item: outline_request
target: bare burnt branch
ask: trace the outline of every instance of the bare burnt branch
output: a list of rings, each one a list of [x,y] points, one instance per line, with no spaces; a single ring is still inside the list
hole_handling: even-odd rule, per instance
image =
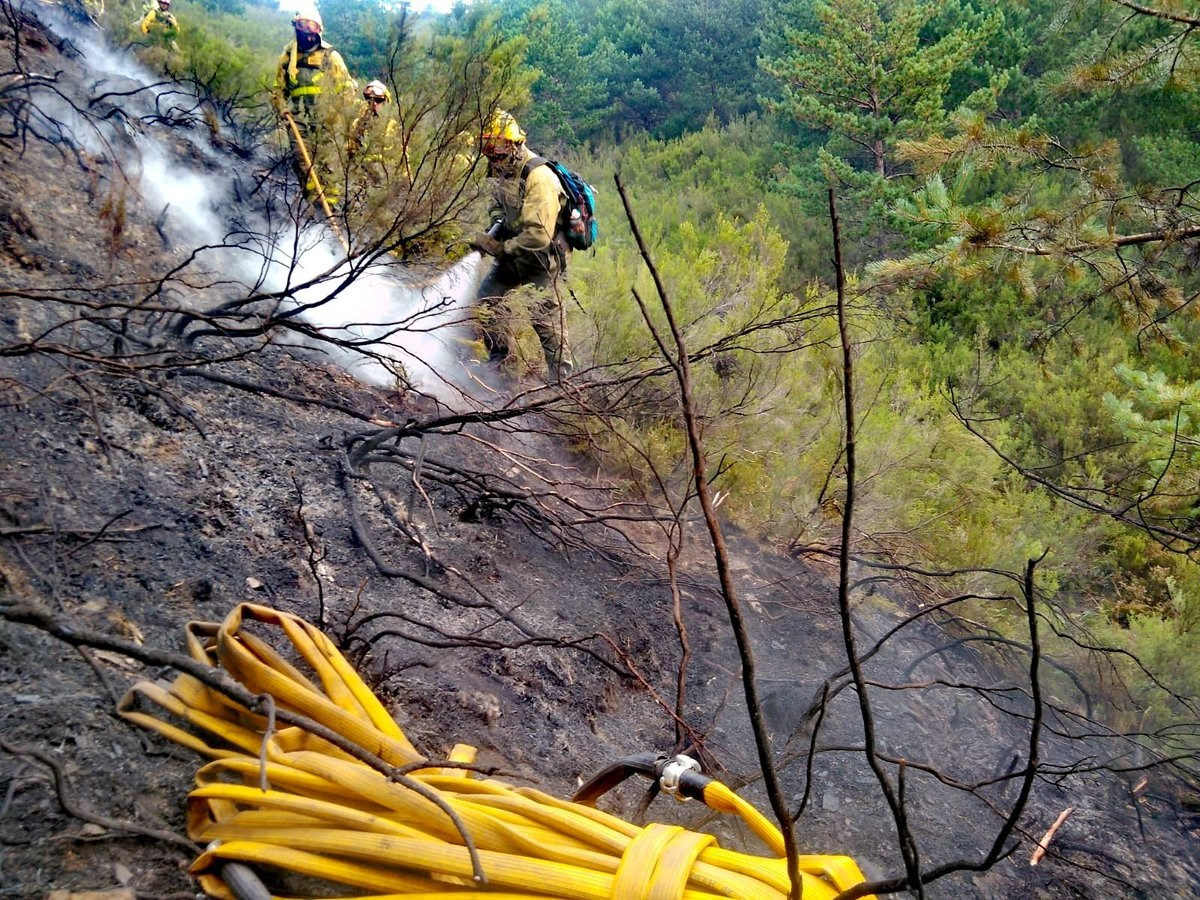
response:
[[[691,382],[690,361],[683,331],[677,322],[667,292],[639,229],[631,205],[619,176],[613,177],[641,255],[650,271],[673,341],[673,351],[654,328],[653,321],[636,290],[631,291],[663,357],[675,373],[691,456],[696,494],[702,509],[712,547],[723,598],[742,664],[742,683],[759,762],[772,808],[783,834],[790,884],[789,899],[797,900],[801,885],[795,836],[782,793],[771,752],[771,742],[763,718],[756,680],[754,653],[748,637],[737,593],[732,579],[723,536],[709,488],[704,450],[701,440]]]
[[[0,737],[0,749],[11,755],[35,759],[50,771],[56,797],[63,810],[75,818],[113,831],[138,835],[170,844],[185,851],[189,856],[198,852],[199,848],[185,837],[169,831],[151,828],[132,822],[112,818],[87,810],[75,798],[60,762],[41,748],[10,743]],[[0,608],[0,615],[4,614]]]
[[[393,615],[435,632],[450,642],[430,646],[476,646],[480,647],[559,646],[578,648],[615,671],[621,672],[610,661],[586,647],[581,640],[541,636],[512,610],[502,610],[479,588],[458,569],[440,562],[425,547],[421,548],[425,559],[437,563],[439,572],[450,574],[466,584],[477,597],[465,595],[424,575],[396,566],[385,558],[368,526],[355,489],[355,483],[367,482],[378,498],[382,492],[370,473],[370,464],[396,460],[379,452],[370,457],[355,456],[353,450],[343,459],[341,470],[351,528],[357,540],[382,576],[404,579],[456,607],[492,610],[497,619],[513,626],[523,637],[517,641],[494,642],[468,635],[454,637],[439,627],[402,614],[375,614],[364,617],[347,627],[345,640],[358,639],[357,634],[366,624],[385,620]],[[577,542],[583,548],[602,554],[602,550],[582,536],[578,525],[558,519],[527,490],[514,488],[498,489],[496,484],[513,482],[484,472],[464,473],[439,464],[434,470],[434,462],[426,457],[427,477],[442,482],[447,472],[463,478],[452,486],[461,491],[464,480],[479,485],[480,494],[473,498],[474,502],[489,503],[491,496],[498,507],[506,504],[522,521],[520,511],[537,519],[538,528],[526,523],[531,532],[545,540],[546,531]],[[426,640],[393,632],[388,632],[423,644]],[[411,535],[415,533],[411,523],[405,522],[403,530]],[[391,521],[396,525],[401,519],[393,509]],[[414,460],[409,458],[407,471],[415,472]],[[373,439],[370,444],[378,449],[382,444]],[[373,644],[382,632],[366,640]]]
[[[845,307],[845,276],[841,254],[841,244],[835,194],[832,188],[827,192],[832,232],[837,299],[837,319],[842,355],[843,441],[846,490],[841,518],[842,528],[838,575],[838,605],[842,627],[842,635],[851,676],[855,685],[864,735],[865,755],[895,821],[897,836],[906,871],[905,882],[923,897],[923,882],[915,837],[907,825],[907,813],[876,753],[875,724],[858,650],[850,608],[849,575],[855,495],[856,459],[856,425],[853,353]]]
[[[824,716],[829,703],[844,690],[853,685],[853,680],[846,677],[851,675],[851,667],[847,665],[830,676],[802,714],[785,744],[785,750],[800,737],[802,732],[815,717],[817,721],[809,745],[815,742],[820,718]],[[942,601],[905,617],[875,641],[873,645],[859,656],[859,663],[865,663],[878,654],[902,631],[916,625],[925,617],[936,616],[953,606],[978,599],[987,600],[1003,600],[1012,598],[974,595],[963,595]],[[786,752],[782,757],[785,762],[791,762],[793,757]]]
[[[1099,670],[1112,667],[1115,650],[1098,643],[1062,609],[1043,601],[1043,606],[1054,609],[1054,615],[1039,610],[1036,618],[1056,636],[1082,652],[1077,666],[1040,648],[1041,661],[1073,683],[1083,704],[1079,708],[1042,695],[1041,726],[1045,734],[1056,738],[1056,758],[1038,765],[1037,780],[1051,786],[1065,779],[1100,773],[1118,775],[1127,770],[1173,768],[1190,779],[1194,753],[1194,727],[1167,726],[1150,733],[1113,727],[1097,719],[1090,701],[1102,687],[1078,667],[1085,663]],[[925,692],[935,690],[972,693],[1004,715],[1032,726],[1037,715],[1034,690],[1019,684],[964,681],[938,677],[922,683],[899,683],[868,679],[866,684],[876,690]],[[916,762],[913,758],[884,754],[895,766],[903,760],[910,769],[926,772],[948,787],[964,791],[997,810],[992,799],[983,792],[1005,782],[1025,778],[1026,770],[1018,769],[1016,756],[1012,766],[993,777],[962,781],[939,766],[935,761]],[[1010,639],[958,615],[942,624],[953,635],[970,638],[961,644],[979,643],[1009,649],[1027,659],[1039,650],[1034,644]],[[977,598],[966,595],[934,604],[909,616],[903,616],[870,650],[872,656],[914,624],[914,619],[943,614],[947,609],[980,599],[994,604],[1011,599],[1002,596]],[[961,577],[968,572],[941,572],[853,556],[861,566],[882,569],[886,574],[859,579],[858,587],[885,583],[901,568],[924,579]],[[862,752],[862,745],[818,745],[814,729],[810,752]],[[826,712],[827,705],[819,695],[805,715],[805,721]],[[907,661],[909,671],[931,657],[929,651],[910,656]],[[933,652],[958,640],[954,638],[930,645]],[[1155,680],[1164,697],[1175,696],[1166,686]],[[1008,663],[997,663],[996,671],[1008,670]],[[1021,834],[1030,838],[1028,829],[1018,825]],[[1087,869],[1087,864],[1076,860],[1071,863]],[[924,872],[926,878],[941,867]],[[1014,576],[991,570],[992,575]],[[929,589],[915,595],[926,597]],[[791,738],[799,737],[799,727]]]
[[[307,552],[305,562],[317,592],[318,610],[317,625],[323,630],[328,628],[325,592],[320,570],[320,565],[327,555],[327,548],[318,545],[316,530],[304,514],[305,501],[303,489],[297,477],[294,473],[292,479],[297,495],[297,505],[295,516],[303,534]]]
[[[587,645],[593,642],[605,642],[611,646],[611,640],[601,633],[577,638],[534,636],[522,639],[499,640],[486,638],[474,633],[458,635],[440,628],[434,624],[402,613],[389,613],[370,617],[374,621],[396,617],[436,636],[430,637],[417,631],[403,631],[393,628],[385,628],[373,632],[369,638],[353,635],[346,641],[346,649],[351,650],[359,643],[369,650],[386,639],[398,638],[409,644],[438,649],[472,649],[517,650],[534,647],[550,647],[577,651],[593,659],[623,679],[631,679],[631,670],[626,666],[618,665]]]

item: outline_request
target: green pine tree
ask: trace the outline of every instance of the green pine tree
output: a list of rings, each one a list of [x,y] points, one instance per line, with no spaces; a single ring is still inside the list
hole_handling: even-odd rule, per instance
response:
[[[814,5],[816,24],[812,28],[784,26],[785,50],[761,64],[782,85],[782,97],[771,105],[804,125],[828,134],[829,165],[848,182],[854,170],[866,171],[883,180],[904,171],[894,153],[898,140],[937,134],[947,120],[946,104],[955,74],[970,62],[1005,23],[1001,10],[983,16],[960,7],[956,15],[947,13],[944,4],[921,0],[830,0]],[[969,99],[977,103],[1003,86],[1003,76],[994,75]],[[942,33],[930,36],[928,27],[939,12],[942,20],[960,23]]]

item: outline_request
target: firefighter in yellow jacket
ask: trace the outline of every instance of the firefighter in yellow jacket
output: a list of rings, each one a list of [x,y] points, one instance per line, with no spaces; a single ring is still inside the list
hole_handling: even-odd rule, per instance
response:
[[[390,90],[381,81],[373,80],[365,86],[362,93],[363,106],[350,124],[346,144],[347,157],[375,185],[385,185],[393,181],[401,172],[411,182],[408,160],[401,144],[397,119],[382,111],[391,100]]]
[[[488,175],[494,185],[491,218],[496,227],[470,241],[470,247],[496,260],[477,293],[477,304],[481,307],[483,340],[493,361],[502,360],[509,354],[509,330],[499,318],[506,296],[522,285],[532,285],[540,289],[532,304],[529,315],[542,346],[550,380],[558,380],[571,374],[572,364],[567,345],[561,280],[570,250],[559,228],[568,197],[557,175],[525,143],[526,136],[510,113],[500,110],[491,117],[481,134],[481,149],[488,161]]]
[[[156,4],[151,5],[140,22],[140,31],[174,52],[179,50],[176,42],[179,32],[178,20],[170,10],[171,6],[171,0],[157,0]]]
[[[292,21],[295,37],[284,49],[277,64],[273,103],[279,115],[290,112],[316,168],[328,176],[328,167],[320,162],[327,154],[328,129],[323,121],[323,111],[319,103],[325,90],[340,94],[355,92],[354,82],[340,54],[322,39],[323,24],[319,14],[314,10],[296,14]],[[316,185],[298,153],[295,163],[296,171],[305,187],[306,196],[313,197]],[[335,198],[328,195],[335,188],[331,184],[325,198],[332,202]]]

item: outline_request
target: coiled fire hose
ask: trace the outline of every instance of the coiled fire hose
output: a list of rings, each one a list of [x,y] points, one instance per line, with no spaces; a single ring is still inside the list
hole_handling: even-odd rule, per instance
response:
[[[280,727],[185,673],[168,684],[139,681],[119,704],[119,714],[211,759],[196,772],[196,788],[188,796],[188,834],[207,848],[191,868],[210,897],[234,898],[224,872],[245,872],[244,864],[288,882],[288,896],[429,900],[525,900],[551,898],[609,900],[783,900],[790,888],[779,830],[729,788],[695,771],[687,758],[630,757],[585,785],[583,800],[593,799],[631,771],[665,779],[665,790],[697,797],[716,810],[740,815],[774,855],[763,857],[722,849],[711,836],[660,823],[641,827],[591,807],[429,760],[417,752],[377,698],[323,633],[298,617],[262,606],[242,603],[221,623],[189,623],[185,630],[191,657],[222,669],[256,695],[269,694],[276,707],[302,714],[405,772],[401,779],[392,779],[319,736],[295,726]],[[864,879],[854,861],[844,856],[800,856],[804,900],[827,900]],[[281,630],[295,652],[285,656],[260,635],[266,627]],[[475,748],[458,744],[446,762],[470,764]],[[139,699],[157,707],[153,714],[140,709]],[[304,888],[294,889],[295,875],[303,876]]]

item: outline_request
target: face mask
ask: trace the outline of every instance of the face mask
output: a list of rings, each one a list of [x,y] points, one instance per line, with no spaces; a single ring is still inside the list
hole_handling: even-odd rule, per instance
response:
[[[297,46],[300,51],[306,52],[317,47],[320,41],[320,35],[309,32],[296,31]]]
[[[500,148],[501,152],[487,156],[490,167],[495,173],[505,176],[510,176],[519,170],[522,145],[511,143]]]

